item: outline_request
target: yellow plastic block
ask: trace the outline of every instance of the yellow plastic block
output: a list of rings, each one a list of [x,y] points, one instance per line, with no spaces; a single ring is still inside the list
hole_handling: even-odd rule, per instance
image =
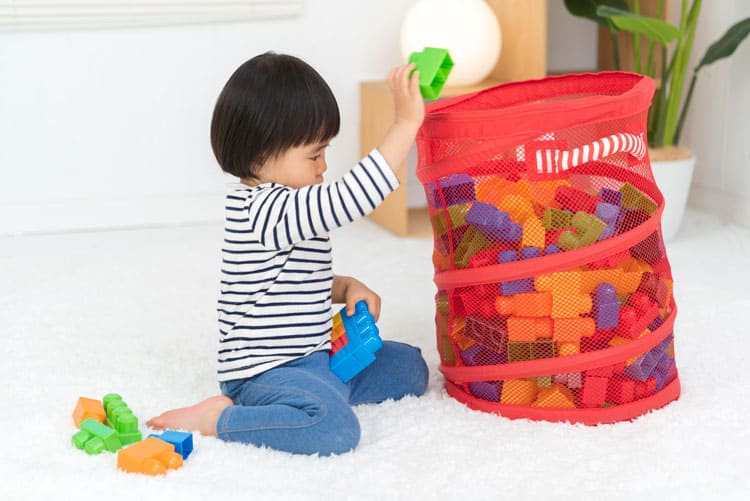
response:
[[[73,419],[76,427],[79,427],[81,422],[82,422],[86,419],[90,418],[100,423],[104,422],[106,415],[102,402],[100,400],[83,397],[79,397],[77,404],[72,414]]]
[[[559,356],[569,356],[581,353],[580,352],[580,345],[577,343],[566,342],[558,343],[557,348]]]
[[[590,313],[593,304],[591,296],[587,294],[569,295],[553,294],[551,316],[554,318],[565,318],[576,317],[580,315]]]
[[[552,383],[549,387],[540,389],[535,400],[532,405],[536,407],[565,408],[576,408],[574,397],[570,389],[563,385],[558,383]]]
[[[529,405],[533,403],[536,398],[537,390],[537,385],[535,381],[532,381],[520,379],[505,380],[503,383],[501,399],[501,403],[510,404]]]
[[[508,341],[523,341],[527,342],[536,341],[537,339],[552,338],[552,320],[548,318],[516,317],[509,317],[507,323]]]
[[[520,195],[506,195],[498,206],[501,211],[507,212],[514,221],[522,224],[530,217],[535,215],[533,206],[530,200]]]
[[[166,473],[167,469],[175,469],[181,467],[183,463],[182,456],[174,451],[174,445],[154,437],[149,437],[145,439],[119,451],[117,461],[118,468],[128,472],[137,473],[141,473],[149,475],[160,475]]]
[[[541,250],[545,248],[545,237],[546,233],[542,221],[535,217],[528,217],[522,226],[523,233],[522,234],[522,247],[535,247]]]

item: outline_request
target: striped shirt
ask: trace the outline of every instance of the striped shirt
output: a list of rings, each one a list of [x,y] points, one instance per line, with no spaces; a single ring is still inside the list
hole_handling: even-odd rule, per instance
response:
[[[240,184],[233,184],[226,198],[226,221],[222,253],[221,292],[218,304],[219,336],[218,359],[218,380],[223,381],[251,377],[287,362],[330,347],[330,334],[332,326],[331,292],[333,277],[329,231],[370,213],[399,185],[397,178],[379,151],[373,150],[338,181],[295,189],[274,183],[266,183],[253,187]]]

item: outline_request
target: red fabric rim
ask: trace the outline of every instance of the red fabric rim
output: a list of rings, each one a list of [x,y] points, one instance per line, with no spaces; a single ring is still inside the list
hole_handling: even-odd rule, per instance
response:
[[[606,424],[621,421],[631,420],[652,410],[658,409],[679,398],[681,388],[678,375],[675,379],[652,396],[629,403],[603,408],[584,408],[568,409],[535,407],[491,402],[477,398],[448,381],[444,384],[449,395],[472,409],[496,414],[511,419],[520,419],[524,418],[537,421],[580,423],[588,425]]]

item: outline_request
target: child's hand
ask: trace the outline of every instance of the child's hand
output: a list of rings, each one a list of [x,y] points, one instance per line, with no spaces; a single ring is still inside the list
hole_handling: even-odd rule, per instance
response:
[[[388,85],[394,94],[395,100],[395,124],[404,123],[420,127],[424,118],[424,102],[419,87],[419,75],[417,71],[412,72],[416,65],[413,63],[394,68],[391,72],[388,81]]]
[[[355,313],[355,306],[358,301],[364,300],[368,306],[369,311],[377,322],[379,317],[381,306],[381,297],[363,283],[351,277],[346,277],[346,281],[343,293],[346,306],[346,313],[349,317]]]

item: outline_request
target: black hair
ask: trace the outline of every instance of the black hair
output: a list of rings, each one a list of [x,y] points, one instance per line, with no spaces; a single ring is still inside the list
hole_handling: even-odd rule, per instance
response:
[[[244,62],[230,77],[219,96],[214,109],[211,125],[211,144],[215,156],[223,171],[241,178],[256,178],[257,169],[268,160],[277,156],[289,148],[319,142],[333,138],[339,133],[340,115],[338,105],[330,88],[316,70],[297,57],[267,52]]]

